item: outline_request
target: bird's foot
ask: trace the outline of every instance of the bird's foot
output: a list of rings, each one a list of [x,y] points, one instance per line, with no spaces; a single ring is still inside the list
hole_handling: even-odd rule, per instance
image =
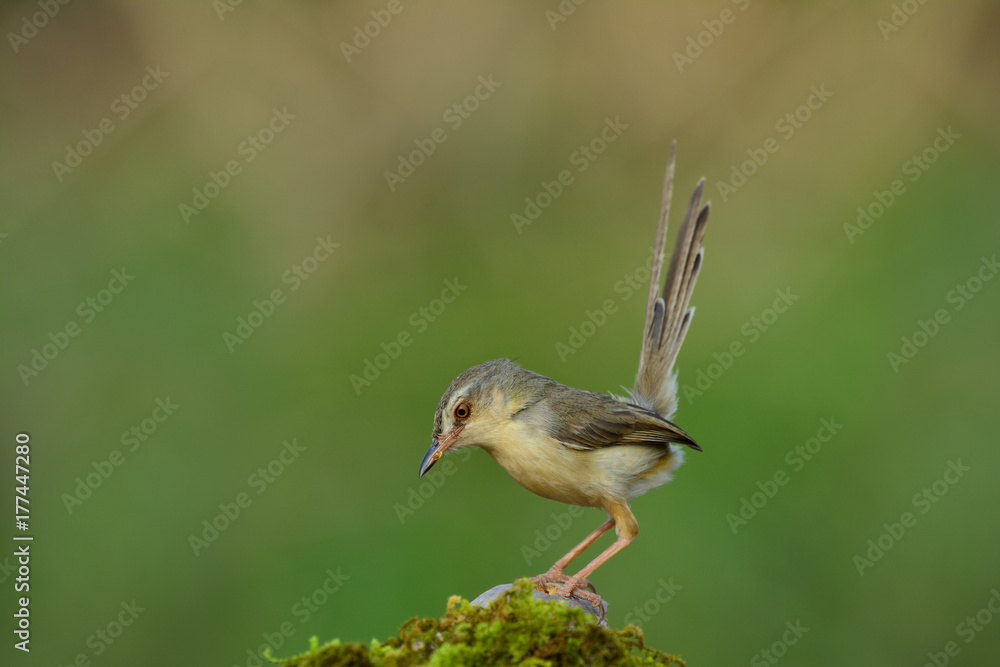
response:
[[[585,579],[574,577],[564,577],[564,582],[561,588],[555,594],[565,597],[576,597],[589,603],[595,611],[599,611],[601,620],[605,620],[605,614],[604,603],[600,596],[596,594],[596,590],[592,584]],[[580,585],[583,584],[590,588],[589,592]]]
[[[547,573],[530,578],[536,589],[541,592],[550,595],[556,595],[568,598],[576,597],[585,601],[590,604],[592,608],[600,614],[600,620],[605,620],[605,612],[603,600],[596,593],[596,589],[589,580],[575,576],[571,577],[564,574],[560,571],[551,570]]]
[[[545,594],[554,595],[558,593],[561,589],[561,584],[570,578],[560,572],[551,571],[529,579],[534,586],[536,590]]]
[[[538,591],[550,595],[563,595],[562,591],[566,582],[572,579],[561,571],[551,570],[548,572],[529,579]],[[578,580],[577,587],[582,583],[596,593],[594,586],[587,579]]]

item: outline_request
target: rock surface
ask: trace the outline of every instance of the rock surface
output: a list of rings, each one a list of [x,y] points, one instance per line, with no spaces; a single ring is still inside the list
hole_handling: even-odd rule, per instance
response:
[[[568,605],[579,608],[596,619],[598,625],[605,628],[609,627],[606,618],[608,603],[602,600],[603,611],[593,607],[588,601],[575,597],[566,598],[558,595],[548,595],[534,589],[533,594],[535,599],[559,601]],[[484,592],[474,599],[471,604],[482,607],[487,607],[489,603],[514,586],[511,584],[500,584]]]

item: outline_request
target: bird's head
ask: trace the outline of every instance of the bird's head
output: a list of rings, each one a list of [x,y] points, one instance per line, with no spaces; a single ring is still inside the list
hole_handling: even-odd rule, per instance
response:
[[[455,378],[443,395],[436,409],[431,445],[421,461],[419,472],[421,477],[448,451],[477,446],[489,448],[491,442],[501,438],[516,414],[538,401],[544,394],[546,384],[553,382],[545,377],[526,370],[508,359],[498,359],[474,366]]]

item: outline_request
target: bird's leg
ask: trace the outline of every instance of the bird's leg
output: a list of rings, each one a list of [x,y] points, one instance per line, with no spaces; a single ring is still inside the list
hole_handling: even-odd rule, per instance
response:
[[[570,579],[564,573],[565,568],[577,557],[612,527],[615,525],[615,520],[611,518],[594,531],[568,553],[560,559],[545,573],[531,579],[537,589],[542,592],[549,593],[548,585],[556,582],[563,583]],[[584,583],[593,588],[588,581]]]
[[[596,593],[582,589],[581,585],[590,585],[586,578],[607,560],[633,541],[635,536],[620,537],[600,555],[584,568],[571,577],[565,579],[562,588],[557,594],[566,597],[576,596],[586,600],[596,609],[602,609],[602,600]]]
[[[605,562],[633,541],[638,533],[638,525],[627,504],[615,504],[607,509],[612,519],[601,528],[605,531],[610,528],[610,524],[616,525],[618,539],[601,554],[573,576],[565,580],[562,589],[557,593],[565,597],[576,596],[588,601],[595,609],[603,610],[602,600],[596,593],[584,590],[581,587],[587,577]]]

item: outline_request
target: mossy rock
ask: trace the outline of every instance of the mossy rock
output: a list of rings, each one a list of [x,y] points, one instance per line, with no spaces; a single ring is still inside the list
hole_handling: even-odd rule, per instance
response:
[[[582,611],[560,602],[534,599],[532,584],[525,579],[516,582],[513,588],[486,607],[475,606],[455,595],[449,599],[445,616],[441,619],[413,618],[403,624],[398,635],[382,643],[375,641],[370,644],[333,642],[320,646],[316,638],[312,638],[310,652],[283,661],[284,667],[330,667],[353,666],[402,667],[429,665],[437,667],[526,665],[534,667],[573,665],[685,665],[681,658],[645,647],[641,629],[631,625],[620,631],[599,627],[593,618]]]

